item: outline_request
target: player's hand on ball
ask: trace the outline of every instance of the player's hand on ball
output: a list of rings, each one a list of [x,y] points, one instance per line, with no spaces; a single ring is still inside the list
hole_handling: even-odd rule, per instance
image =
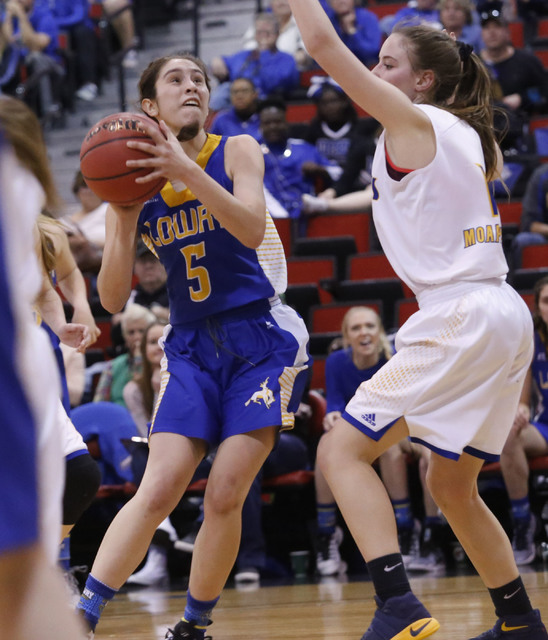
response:
[[[167,178],[171,182],[184,181],[185,172],[194,164],[185,152],[174,134],[162,120],[159,124],[159,129],[153,126],[147,127],[147,133],[155,144],[133,140],[127,142],[128,147],[142,151],[150,155],[150,158],[126,161],[129,168],[153,169],[147,175],[136,178],[136,182],[143,183],[157,180],[161,177]]]

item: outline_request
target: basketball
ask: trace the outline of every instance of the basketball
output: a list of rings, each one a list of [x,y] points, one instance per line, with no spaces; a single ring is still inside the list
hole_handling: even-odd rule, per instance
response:
[[[150,155],[140,150],[128,148],[126,143],[130,140],[137,140],[152,143],[142,124],[144,121],[157,126],[153,120],[144,115],[127,112],[121,112],[107,116],[95,124],[85,136],[80,152],[80,166],[85,182],[92,191],[103,200],[115,204],[126,206],[144,202],[160,191],[167,181],[164,177],[151,182],[142,184],[136,183],[135,179],[151,172],[150,168],[131,168],[126,166],[126,160],[149,159]]]

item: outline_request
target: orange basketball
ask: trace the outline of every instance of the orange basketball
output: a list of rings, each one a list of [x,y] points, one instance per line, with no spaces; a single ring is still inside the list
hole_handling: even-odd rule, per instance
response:
[[[143,151],[127,147],[127,140],[139,140],[152,143],[152,139],[146,133],[142,123],[156,124],[153,120],[144,115],[125,112],[121,112],[107,116],[95,124],[85,136],[80,152],[80,167],[87,185],[103,200],[115,204],[127,206],[144,202],[160,191],[167,181],[164,177],[153,182],[141,184],[135,182],[135,178],[147,175],[151,170],[147,168],[130,168],[126,166],[126,160],[147,158],[151,156]]]

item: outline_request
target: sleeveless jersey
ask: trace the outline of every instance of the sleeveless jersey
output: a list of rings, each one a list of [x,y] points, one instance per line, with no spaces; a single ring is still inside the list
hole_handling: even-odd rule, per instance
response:
[[[533,382],[537,391],[538,399],[537,409],[535,413],[535,420],[548,425],[548,365],[546,345],[542,341],[538,333],[535,330],[534,339],[534,354],[531,366]]]
[[[170,321],[172,325],[192,323],[209,316],[283,293],[287,283],[286,265],[282,245],[270,215],[265,212],[267,222],[265,236],[261,245],[257,250],[246,247],[224,228],[187,187],[178,193],[169,181],[159,194],[144,204],[139,220],[139,230],[147,246],[160,259],[167,271],[167,284],[170,307]],[[210,176],[232,194],[234,186],[225,171],[225,147],[228,137],[209,135],[195,162]]]
[[[486,180],[484,158],[479,136],[469,125],[447,111],[429,105],[417,105],[431,120],[436,140],[436,155],[428,166],[411,171],[398,181],[388,175],[384,131],[380,138],[373,161],[373,217],[382,246],[397,275],[417,294],[429,287],[464,281],[481,281],[493,278],[503,279],[508,270],[502,247],[501,221]]]

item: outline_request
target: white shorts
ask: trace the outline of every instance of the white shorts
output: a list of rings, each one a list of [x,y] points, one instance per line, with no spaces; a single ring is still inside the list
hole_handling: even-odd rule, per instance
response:
[[[77,430],[67,414],[60,399],[59,400],[57,411],[57,419],[61,433],[63,453],[64,457],[69,459],[83,453],[88,453],[88,449],[81,435]]]
[[[506,283],[494,280],[482,283],[459,283],[429,290],[419,297],[420,310],[405,323],[396,336],[396,355],[368,381],[363,383],[345,409],[343,417],[365,434],[378,441],[400,417],[405,417],[412,441],[421,443],[442,456],[457,460],[463,451],[487,460],[497,460],[512,425],[522,386],[533,352],[533,331],[531,315],[521,297]]]

